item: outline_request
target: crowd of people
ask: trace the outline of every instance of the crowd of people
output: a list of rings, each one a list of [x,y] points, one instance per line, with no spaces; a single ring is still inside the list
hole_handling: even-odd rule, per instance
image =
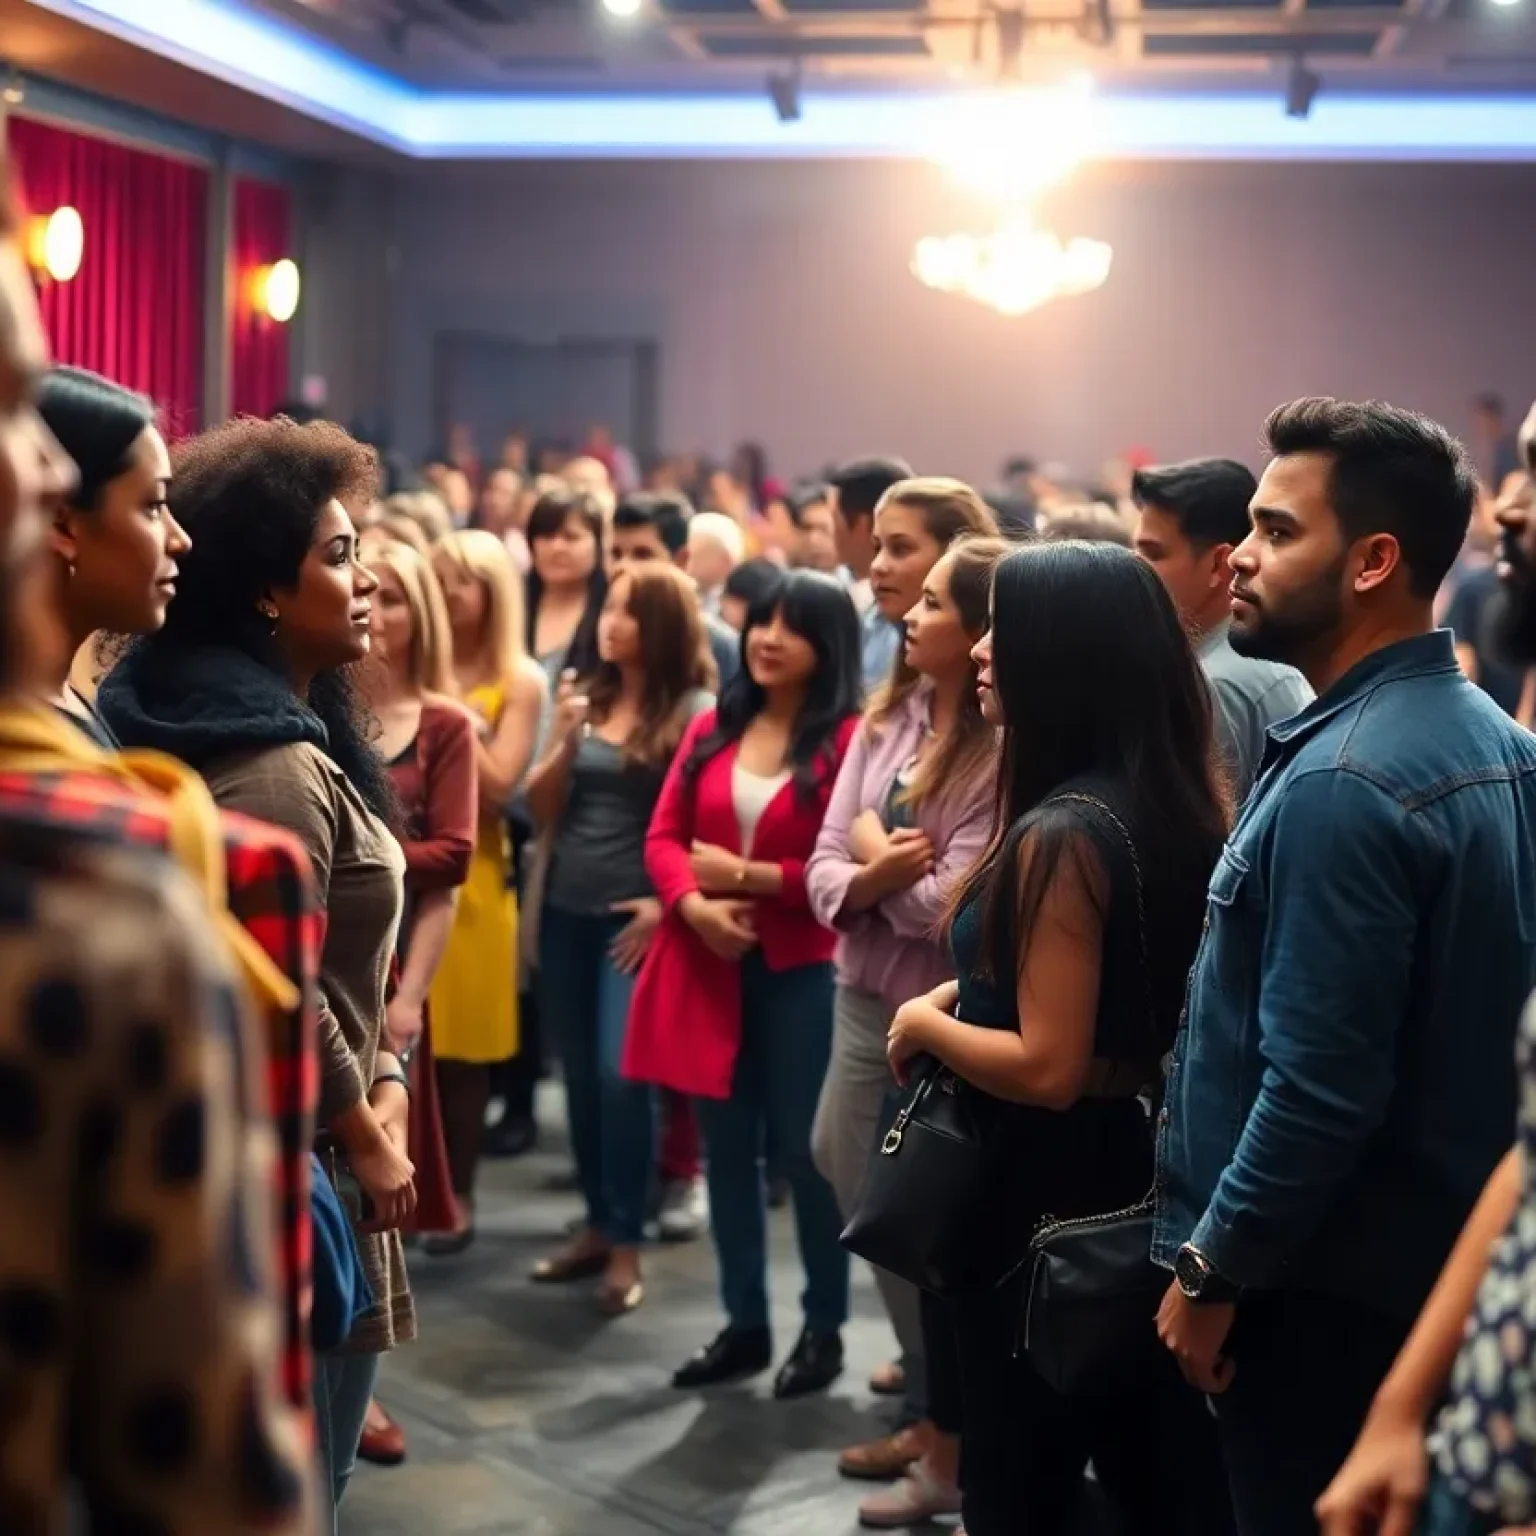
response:
[[[574,1287],[614,1320],[646,1306],[648,1236],[712,1239],[722,1324],[671,1376],[684,1392],[767,1372],[781,1400],[822,1392],[843,1372],[851,1255],[883,1221],[878,1286],[894,1347],[869,1384],[900,1404],[894,1426],[841,1453],[864,1526],[890,1529],[958,1515],[970,1536],[1071,1530],[1089,1489],[1128,1532],[1473,1536],[1536,1523],[1536,1200],[1523,1167],[1536,1116],[1536,741],[1486,670],[1536,665],[1535,425],[1495,493],[1443,427],[1396,407],[1304,398],[1270,415],[1262,479],[1232,459],[1139,464],[1103,496],[1045,495],[1033,465],[1002,495],[869,458],[784,494],[750,454],[694,505],[603,439],[538,479],[510,461],[486,470],[461,438],[418,487],[387,492],[377,453],[331,422],[236,419],[168,448],[151,403],[94,374],[50,364],[9,203],[0,196],[0,1532],[47,1532],[72,1499],[91,1530],[189,1535],[331,1531],[359,1453],[399,1461],[405,1438],[375,1397],[380,1358],[417,1336],[409,1268],[453,1259],[473,1241],[479,1160],[532,1142],[534,1084],[559,1062],[582,1216],[530,1278]],[[769,1330],[767,1212],[788,1201],[804,1275],[801,1332],[781,1350]],[[1043,1294],[1029,1258],[1042,1230],[1133,1234],[1080,1256],[1081,1295]],[[1448,580],[1472,581],[1496,543],[1472,657],[1434,618]]]

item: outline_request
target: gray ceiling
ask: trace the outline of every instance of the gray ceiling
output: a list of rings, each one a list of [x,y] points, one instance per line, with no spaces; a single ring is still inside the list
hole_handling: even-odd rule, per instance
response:
[[[764,77],[798,61],[808,85],[940,84],[956,80],[990,82],[1013,70],[1025,80],[1058,76],[1066,68],[1087,67],[1104,83],[1163,89],[1274,88],[1300,56],[1330,89],[1424,89],[1506,95],[1536,93],[1536,0],[1501,8],[1492,0],[1008,0],[1000,7],[987,0],[649,0],[645,17],[621,24],[602,14],[597,0],[256,0],[263,7],[395,75],[434,88],[522,90],[563,87],[594,89],[761,89]],[[1010,50],[1005,34],[1022,28],[1022,45]]]

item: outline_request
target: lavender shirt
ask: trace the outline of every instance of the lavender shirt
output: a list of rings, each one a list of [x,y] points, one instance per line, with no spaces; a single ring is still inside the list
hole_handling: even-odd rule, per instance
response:
[[[861,913],[844,912],[848,886],[861,867],[850,857],[849,828],[864,809],[882,810],[898,774],[917,752],[929,719],[928,690],[919,686],[892,716],[873,729],[867,721],[856,733],[841,768],[805,879],[811,908],[821,923],[842,933],[837,952],[838,982],[880,996],[892,1010],[955,975],[952,963],[936,932],[953,886],[984,848],[992,827],[993,787],[989,774],[927,797],[916,811],[916,825],[929,835],[937,857],[934,873]]]

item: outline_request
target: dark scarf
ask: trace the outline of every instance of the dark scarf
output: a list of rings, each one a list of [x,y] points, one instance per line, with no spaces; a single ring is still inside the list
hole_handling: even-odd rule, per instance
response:
[[[162,751],[201,771],[224,757],[241,751],[306,742],[328,753],[329,735],[320,718],[297,697],[282,677],[241,650],[214,645],[185,650],[158,646],[153,641],[133,645],[99,687],[96,708],[123,744]]]

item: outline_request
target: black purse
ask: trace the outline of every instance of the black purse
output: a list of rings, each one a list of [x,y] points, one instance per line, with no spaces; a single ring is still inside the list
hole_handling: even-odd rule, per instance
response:
[[[1153,1190],[1131,1207],[1101,1215],[1065,1220],[1046,1218],[1037,1226],[1021,1268],[1024,1274],[1019,1346],[1039,1376],[1059,1395],[1076,1396],[1117,1391],[1146,1379],[1158,1359],[1155,1314],[1170,1277],[1150,1260],[1155,1207]],[[1127,846],[1135,876],[1141,956],[1148,1022],[1155,1018],[1142,872],[1133,839],[1118,814],[1094,796],[1071,794],[1058,797],[1086,803],[1112,823]]]
[[[1009,1268],[997,1217],[1001,1170],[995,1150],[1002,1105],[973,1089],[940,1063],[930,1060],[868,1163],[854,1214],[840,1240],[851,1253],[919,1288],[946,1297],[991,1289]]]

